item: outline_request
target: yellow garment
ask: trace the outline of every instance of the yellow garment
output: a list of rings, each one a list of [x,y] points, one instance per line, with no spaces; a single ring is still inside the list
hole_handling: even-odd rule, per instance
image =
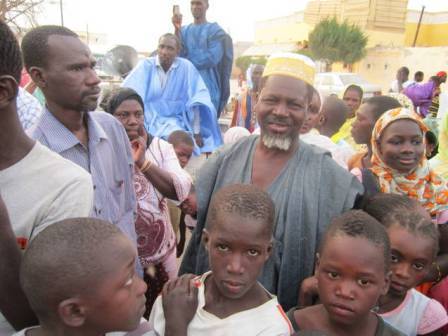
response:
[[[315,69],[315,65],[313,61],[309,58],[303,55],[296,54],[292,53],[281,53],[270,56],[267,62],[263,74],[263,78],[272,75],[282,75],[296,78],[302,80],[311,85],[315,84],[314,83]]]
[[[336,133],[330,138],[333,142],[337,143],[343,140],[350,144],[354,149],[358,151],[364,148],[362,145],[357,145],[355,141],[353,139],[351,135],[351,131],[352,125],[356,119],[356,113],[355,116],[351,118],[347,118],[346,122],[344,123],[337,133]],[[343,99],[345,94],[350,87],[355,86],[359,87],[360,88],[358,85],[354,84],[350,84],[345,86],[339,97],[342,101]],[[361,97],[361,102],[362,100],[362,95]],[[362,92],[362,87],[361,90]]]
[[[333,142],[337,143],[342,140],[348,141],[347,140],[352,137],[351,136],[351,129],[356,117],[352,117],[354,118],[347,119],[346,121],[339,130],[339,131],[332,136],[331,139]]]
[[[431,160],[431,164],[436,172],[440,175],[446,179],[448,179],[448,114],[446,114],[441,124],[441,127],[439,135],[439,152],[437,156]]]

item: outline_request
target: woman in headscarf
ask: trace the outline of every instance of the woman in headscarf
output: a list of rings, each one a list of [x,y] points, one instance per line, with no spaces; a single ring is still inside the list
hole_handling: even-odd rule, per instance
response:
[[[155,300],[168,280],[177,277],[176,244],[176,238],[170,220],[167,199],[182,202],[187,198],[191,185],[191,178],[181,167],[171,144],[147,134],[144,128],[144,104],[142,98],[131,88],[121,88],[111,94],[107,103],[106,111],[116,117],[123,125],[131,143],[135,165],[134,183],[137,200],[137,216],[135,224],[136,228],[139,260],[144,270],[144,280],[148,285],[145,317],[148,317]]]
[[[446,277],[448,271],[448,183],[431,168],[425,154],[425,134],[427,127],[416,113],[406,108],[396,108],[385,113],[376,123],[372,136],[372,166],[370,170],[379,190],[384,193],[393,193],[406,195],[420,203],[438,225],[440,236],[440,249],[439,254],[429,271],[420,289],[424,288],[425,292],[436,283],[438,284],[430,290],[429,295],[443,304],[447,309],[448,305],[448,281]],[[364,180],[368,176],[363,174],[363,185],[367,186]]]
[[[372,149],[372,166],[370,170],[376,178],[381,192],[403,194],[417,200],[440,225],[448,222],[448,185],[446,181],[432,170],[425,155],[425,134],[427,127],[416,113],[404,108],[396,108],[385,113],[377,121],[374,128],[371,141]]]
[[[345,102],[349,109],[349,111],[346,122],[344,124],[337,133],[332,136],[331,139],[334,143],[339,144],[345,142],[355,148],[356,144],[353,139],[351,135],[351,131],[352,125],[355,120],[356,112],[359,108],[362,102],[363,98],[363,91],[361,87],[354,84],[350,84],[344,89],[340,98]]]

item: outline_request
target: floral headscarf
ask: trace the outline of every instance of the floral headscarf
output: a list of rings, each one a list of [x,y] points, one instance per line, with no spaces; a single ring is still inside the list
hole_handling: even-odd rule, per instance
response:
[[[397,100],[403,107],[412,111],[413,112],[415,112],[414,106],[412,100],[405,95],[401,93],[395,93],[391,92],[390,94],[389,92],[389,96]]]
[[[383,132],[390,124],[398,120],[405,119],[410,119],[417,123],[423,133],[427,132],[427,128],[418,115],[410,110],[405,108],[400,107],[386,112],[377,121],[374,128],[371,141],[372,147],[372,171],[378,178],[381,191],[385,193],[390,193],[403,194],[413,199],[418,200],[423,207],[434,217],[444,210],[448,210],[448,185],[446,181],[435,173],[430,167],[425,155],[423,155],[417,167],[412,171],[408,173],[401,173],[391,168],[384,163],[379,154],[378,143]]]

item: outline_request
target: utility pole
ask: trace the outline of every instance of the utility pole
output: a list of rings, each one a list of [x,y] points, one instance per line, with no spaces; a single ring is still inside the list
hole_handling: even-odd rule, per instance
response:
[[[64,22],[63,9],[63,0],[59,0],[60,10],[61,26],[64,26]]]
[[[416,44],[418,37],[421,24],[425,9],[425,7],[423,4],[422,9],[420,14],[419,21],[417,27],[415,36],[413,44],[413,47],[417,46],[416,45]]]

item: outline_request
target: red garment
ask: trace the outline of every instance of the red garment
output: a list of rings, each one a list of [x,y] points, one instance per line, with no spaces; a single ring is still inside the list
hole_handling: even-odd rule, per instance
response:
[[[26,70],[27,69],[23,69],[21,73],[21,80],[19,84],[19,86],[23,88],[31,81],[31,77],[30,76]]]

